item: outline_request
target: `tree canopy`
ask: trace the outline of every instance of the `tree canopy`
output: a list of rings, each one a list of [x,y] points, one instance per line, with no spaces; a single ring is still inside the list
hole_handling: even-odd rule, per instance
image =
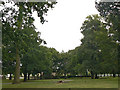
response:
[[[28,50],[35,46],[40,44],[42,41],[39,34],[41,33],[35,31],[35,27],[33,23],[34,19],[32,15],[34,11],[36,11],[38,15],[39,18],[40,16],[40,22],[43,23],[46,21],[43,15],[45,15],[49,9],[47,8],[53,8],[53,4],[56,4],[56,2],[47,2],[49,1],[43,2],[16,2],[13,0],[11,0],[7,2],[2,2],[1,6],[3,7],[2,11],[1,9],[2,15],[1,19],[3,27],[2,29],[3,33],[3,37],[2,42],[3,40],[3,45],[5,48],[8,47],[12,46],[14,51],[13,51],[16,55],[16,61],[15,78],[13,83],[19,83],[20,71],[20,59],[21,59],[23,54],[25,54]],[[11,2],[12,6],[10,7],[5,4],[10,4]]]
[[[120,34],[120,13],[119,2],[95,2],[96,6],[96,8],[100,13],[100,15],[91,15],[87,16],[80,29],[80,30],[84,37],[81,40],[82,44],[74,49],[67,52],[59,52],[55,49],[54,48],[50,48],[41,45],[42,42],[47,43],[40,37],[41,33],[40,32],[36,32],[36,29],[33,23],[35,18],[31,15],[36,11],[41,23],[43,24],[46,20],[45,21],[44,15],[46,15],[49,9],[50,8],[54,8],[55,3],[57,2],[47,2],[49,1],[43,2],[14,2],[14,0],[11,0],[7,2],[2,2],[2,7],[5,7],[1,10],[2,12],[2,16],[0,19],[2,22],[3,28],[2,26],[2,30],[3,36],[2,34],[3,63],[3,74],[13,74],[15,75],[13,84],[14,83],[20,83],[19,79],[20,75],[24,74],[24,81],[26,81],[30,79],[30,77],[31,73],[35,80],[36,79],[57,78],[59,78],[63,76],[67,79],[67,76],[91,76],[92,79],[96,78],[97,79],[98,78],[98,74],[106,74],[111,73],[115,78],[115,75],[120,73],[118,69],[119,59],[120,54],[119,50],[120,42],[119,38]],[[13,6],[11,7],[6,6],[7,3],[12,3]]]

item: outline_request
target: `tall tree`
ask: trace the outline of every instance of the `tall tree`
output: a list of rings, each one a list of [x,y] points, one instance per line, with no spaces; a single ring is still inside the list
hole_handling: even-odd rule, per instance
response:
[[[5,27],[2,28],[5,28],[2,30],[6,31],[5,30],[7,31],[3,33],[5,35],[3,36],[8,36],[9,39],[10,37],[10,41],[14,43],[14,46],[16,50],[16,63],[15,76],[13,84],[14,83],[18,83],[21,81],[19,80],[20,74],[20,57],[21,53],[27,45],[28,44],[25,44],[30,42],[26,42],[25,38],[28,39],[29,39],[28,33],[23,33],[26,28],[32,28],[36,29],[35,28],[33,24],[34,19],[32,15],[34,11],[37,11],[38,17],[40,17],[40,22],[43,23],[46,21],[43,16],[44,15],[45,15],[50,7],[53,8],[53,4],[57,3],[55,2],[51,2],[49,3],[48,1],[44,2],[16,2],[13,0],[11,0],[7,2],[2,2],[2,4],[4,8],[2,10],[2,22],[3,26],[4,26],[5,23],[10,23],[8,24],[11,28],[7,29],[9,28]],[[11,7],[7,7],[6,4],[8,3],[12,3],[13,6]],[[36,41],[42,42],[41,41],[40,37],[37,41],[37,38],[36,37]],[[4,43],[4,38],[3,41]],[[8,43],[7,41],[6,43]],[[8,32],[10,33],[7,33]]]
[[[109,38],[108,30],[106,29],[106,25],[104,23],[104,19],[101,17],[97,15],[92,15],[94,16],[89,16],[88,15],[87,20],[85,20],[82,27],[81,27],[83,35],[84,35],[84,38],[80,41],[82,41],[82,45],[84,48],[84,56],[85,54],[84,59],[86,60],[83,60],[83,64],[82,64],[87,70],[88,68],[90,72],[91,70],[91,74],[92,76],[90,77],[94,78],[94,73],[96,78],[97,77],[97,73],[100,73],[103,67],[105,68],[103,69],[107,68],[107,69],[105,72],[110,70],[111,69],[114,70],[116,69],[112,69],[117,67],[112,67],[111,66],[111,65],[114,66],[118,65],[116,63],[116,56],[117,55],[112,56],[116,51],[116,43],[112,42],[111,38]],[[111,68],[108,70],[109,67],[111,67]],[[115,63],[114,65],[111,64]]]
[[[120,62],[119,62],[120,60],[120,2],[119,1],[111,2],[104,2],[104,0],[100,0],[99,2],[95,2],[96,6],[96,8],[100,13],[101,16],[103,16],[106,22],[107,26],[107,29],[110,31],[108,32],[110,37],[111,38],[113,39],[111,40],[117,44],[117,50],[118,48],[116,55],[117,55],[117,59],[119,63],[117,64],[119,64],[119,68],[120,66]],[[120,74],[120,71],[119,72]]]

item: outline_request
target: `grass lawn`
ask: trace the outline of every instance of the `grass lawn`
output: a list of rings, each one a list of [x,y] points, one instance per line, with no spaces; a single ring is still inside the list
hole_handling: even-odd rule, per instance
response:
[[[22,82],[19,84],[12,84],[12,81],[6,80],[1,81],[3,82],[2,84],[2,88],[118,88],[118,77],[114,78],[112,77],[106,78],[96,79],[92,79],[87,77],[85,78],[77,78],[61,79],[54,79],[38,80],[30,80],[26,82]],[[66,82],[63,83],[58,83],[58,81],[59,81],[62,80]]]

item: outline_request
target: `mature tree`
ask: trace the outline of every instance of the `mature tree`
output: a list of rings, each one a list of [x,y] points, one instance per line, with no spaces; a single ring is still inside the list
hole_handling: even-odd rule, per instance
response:
[[[14,43],[14,46],[16,50],[16,65],[15,74],[14,83],[19,83],[20,81],[19,82],[20,70],[20,55],[22,54],[21,52],[25,51],[24,48],[26,48],[28,43],[30,43],[26,41],[26,39],[30,39],[29,35],[28,33],[30,32],[24,33],[24,30],[31,28],[35,28],[34,27],[33,23],[34,19],[32,15],[34,11],[37,11],[38,17],[40,17],[40,22],[43,23],[45,22],[45,20],[43,16],[44,15],[47,13],[49,7],[53,8],[53,4],[57,3],[55,2],[53,2],[49,3],[48,1],[44,2],[16,2],[13,0],[11,0],[7,2],[2,2],[2,4],[4,8],[2,10],[2,22],[3,26],[7,23],[8,23],[8,27],[9,26],[12,28],[2,27],[5,29],[3,29],[4,33],[3,32],[4,36],[8,37],[10,42]],[[12,3],[13,6],[11,7],[7,7],[6,4],[8,3]],[[36,38],[35,40],[41,42],[41,39],[40,38]],[[5,40],[8,41],[8,39]],[[8,44],[8,42],[5,43]],[[4,38],[3,41],[4,43]]]
[[[95,2],[96,4],[96,8],[100,13],[101,16],[103,16],[106,22],[109,35],[113,42],[115,42],[117,45],[117,49],[119,50],[116,51],[117,59],[120,65],[119,58],[120,60],[119,56],[120,58],[120,2],[115,1],[117,2],[105,2],[102,0],[103,1]],[[120,71],[119,72],[120,74]]]
[[[100,27],[100,23],[101,23],[99,20],[98,16],[96,15],[93,16],[89,16],[88,15],[87,20],[85,20],[82,27],[81,26],[82,32],[82,33],[84,36],[84,38],[80,41],[82,41],[82,45],[83,45],[85,52],[84,50],[85,55],[84,58],[85,56],[84,60],[85,59],[82,64],[83,64],[86,69],[90,69],[88,70],[90,71],[92,76],[91,76],[93,79],[94,74],[98,72],[95,71],[99,71],[95,69],[98,69],[97,66],[99,67],[99,63],[98,65],[99,61],[98,63],[99,60],[97,60],[98,56],[98,54],[97,54],[99,49],[98,46],[98,42],[95,41],[96,36],[95,33],[98,29]]]
[[[40,43],[36,41],[39,40],[36,38],[40,35],[37,34],[40,34],[33,29],[33,31],[31,28],[27,28],[24,33],[30,32],[29,33],[28,37],[29,35],[29,39],[26,38],[26,42],[30,42],[27,44],[26,43],[27,47],[25,49],[24,47],[24,52],[26,52],[22,54],[21,60],[22,66],[22,70],[24,74],[24,81],[26,81],[27,77],[27,73],[31,73],[27,71],[30,71],[30,68],[35,68],[33,67],[31,67],[34,65],[35,66],[36,66],[37,62],[37,55],[39,55],[38,48]],[[31,66],[31,64],[33,64],[33,65]]]
[[[84,38],[80,41],[82,41],[82,45],[84,48],[84,56],[85,54],[84,59],[82,64],[87,70],[88,68],[90,72],[91,70],[91,74],[92,76],[90,77],[94,78],[94,73],[96,78],[97,77],[97,73],[103,72],[100,70],[102,70],[106,68],[107,70],[105,72],[110,70],[110,69],[115,70],[116,69],[112,69],[117,67],[115,67],[117,65],[116,62],[116,55],[112,56],[116,51],[116,47],[115,49],[116,43],[112,42],[111,38],[109,38],[108,30],[106,29],[106,25],[102,22],[104,22],[103,18],[98,16],[99,15],[92,15],[94,16],[89,16],[88,15],[87,20],[85,20],[82,27],[81,27],[83,35],[84,35]],[[115,66],[113,67],[111,67],[112,66],[110,65]],[[115,63],[114,65],[111,64]],[[108,68],[110,67],[110,68],[109,70]]]

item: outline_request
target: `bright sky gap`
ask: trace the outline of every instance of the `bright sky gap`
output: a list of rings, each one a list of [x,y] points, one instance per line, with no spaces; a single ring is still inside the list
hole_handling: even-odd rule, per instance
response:
[[[58,3],[55,6],[55,8],[49,10],[47,16],[45,16],[45,19],[49,21],[43,24],[44,25],[40,24],[40,23],[39,19],[36,14],[35,12],[34,14],[35,18],[35,22],[34,23],[37,29],[37,31],[40,31],[41,33],[41,38],[45,40],[47,43],[47,47],[55,48],[57,51],[62,52],[62,50],[66,52],[70,50],[75,49],[75,47],[80,46],[81,42],[80,41],[83,37],[83,36],[80,32],[80,28],[85,19],[88,15],[97,14],[98,14],[98,12],[95,7],[95,0],[90,0],[92,1],[86,0],[81,0],[83,1],[77,0],[73,2],[72,2],[68,0],[57,0]]]

